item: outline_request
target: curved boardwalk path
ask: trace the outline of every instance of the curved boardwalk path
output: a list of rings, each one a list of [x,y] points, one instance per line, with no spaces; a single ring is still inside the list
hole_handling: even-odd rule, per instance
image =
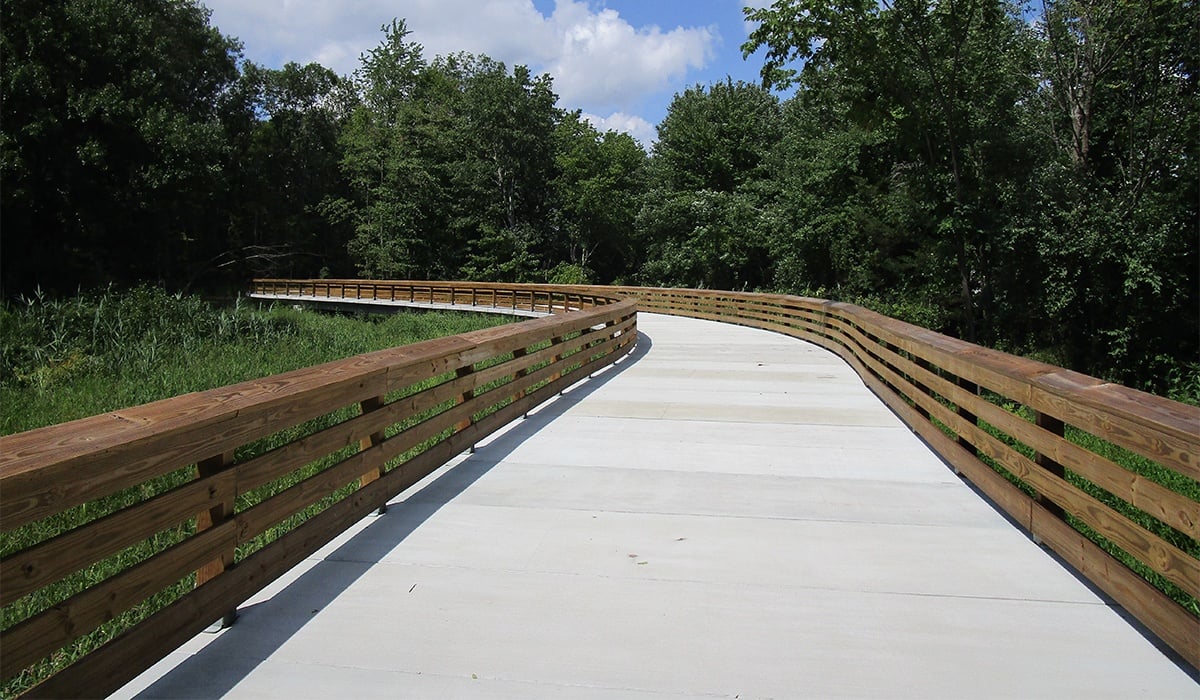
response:
[[[641,314],[641,340],[634,356],[563,396],[429,478],[385,515],[367,519],[242,608],[240,622],[217,635],[202,635],[119,693],[144,697],[487,697],[491,698],[840,697],[1196,698],[1199,686],[1116,612],[960,481],[869,392],[841,359],[812,345],[767,332],[696,320]]]

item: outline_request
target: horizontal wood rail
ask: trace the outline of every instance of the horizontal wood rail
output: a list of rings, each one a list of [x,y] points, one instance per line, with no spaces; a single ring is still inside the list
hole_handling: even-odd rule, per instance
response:
[[[1195,668],[1200,668],[1200,510],[1200,409],[1043,363],[994,351],[908,324],[850,304],[784,295],[606,286],[608,294],[639,300],[639,310],[720,321],[779,332],[816,343],[838,354],[856,370],[866,385],[958,472],[977,486],[1017,523],[1111,597]],[[1153,463],[1146,471],[1133,471],[1088,447],[1100,441]],[[1068,430],[1101,439],[1071,440]],[[1162,591],[1172,590],[1187,606]]]
[[[40,679],[54,661],[77,656],[80,642],[106,642],[27,691],[28,697],[101,697],[112,692],[323,546],[344,530],[479,441],[576,382],[630,352],[636,337],[636,304],[601,293],[573,293],[516,285],[426,285],[423,292],[459,305],[471,299],[565,313],[401,347],[0,438],[0,527],[4,536],[0,573],[0,605],[4,605],[4,628],[0,635],[0,672],[3,682]],[[368,287],[330,284],[320,288],[325,295],[363,294]],[[119,563],[118,570],[97,581],[97,563]]]
[[[617,300],[602,287],[584,288],[579,286],[427,281],[325,280],[255,279],[252,285],[252,295],[262,298],[302,298],[341,301],[367,301],[415,305],[471,307],[481,310],[524,312],[535,314],[555,314],[611,303]]]

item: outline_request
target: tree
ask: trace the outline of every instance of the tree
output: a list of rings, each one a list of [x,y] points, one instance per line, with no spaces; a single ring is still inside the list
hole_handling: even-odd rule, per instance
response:
[[[640,276],[649,283],[726,288],[756,288],[770,277],[762,215],[760,190],[771,148],[781,135],[782,117],[778,99],[762,88],[742,82],[729,81],[706,88],[698,86],[675,96],[660,127],[650,172],[650,190],[638,219],[638,232],[650,254]]]
[[[1039,26],[1041,98],[1038,131],[1049,139],[1046,162],[1038,174],[1042,190],[1051,193],[1038,221],[1048,292],[1041,312],[1048,321],[1044,342],[1057,350],[1064,363],[1125,382],[1161,387],[1162,378],[1177,369],[1179,360],[1192,361],[1200,354],[1200,285],[1197,281],[1200,207],[1200,119],[1195,108],[1199,38],[1191,3],[1173,0],[1138,3],[1100,3],[1087,0],[1055,0],[1043,3]]]
[[[3,61],[0,154],[3,221],[3,287],[6,294],[34,288],[69,289],[112,281],[155,279],[183,283],[222,246],[217,242],[223,234],[222,176],[230,155],[223,120],[228,92],[237,77],[238,44],[208,25],[208,11],[192,0],[64,0],[60,2],[10,0],[0,8],[0,53]]]
[[[330,270],[343,270],[342,275],[349,275],[347,244],[351,233],[346,225],[327,221],[323,204],[329,198],[344,197],[349,193],[340,171],[342,152],[339,138],[352,105],[348,103],[346,85],[334,72],[318,64],[288,64],[276,71],[246,61],[238,88],[243,92],[248,124],[238,142],[240,165],[229,173],[231,187],[231,246],[222,263],[238,271],[240,277],[311,277]]]
[[[1012,191],[1004,186],[1028,164],[1028,144],[1010,128],[1035,87],[1030,77],[1031,44],[1018,8],[1001,0],[898,0],[893,4],[851,0],[831,4],[807,0],[781,0],[768,8],[747,10],[748,18],[760,22],[743,49],[747,54],[764,45],[769,51],[762,74],[767,84],[796,85],[818,98],[839,83],[858,86],[844,106],[846,120],[876,127],[890,122],[898,160],[889,189],[904,188],[903,214],[914,243],[906,248],[922,251],[939,276],[954,276],[956,302],[959,332],[971,340],[987,340],[992,330],[996,285],[997,249],[1005,248],[1013,209]],[[788,64],[798,58],[806,61],[798,72]]]
[[[422,192],[429,181],[428,173],[409,143],[407,129],[414,103],[413,97],[425,65],[421,46],[406,39],[410,33],[403,21],[393,21],[390,26],[383,26],[384,41],[361,57],[361,64],[353,78],[359,102],[342,130],[341,145],[343,150],[342,169],[351,189],[351,197],[329,200],[324,207],[334,224],[349,220],[356,231],[349,244],[349,252],[356,259],[360,273],[367,277],[394,278],[416,277],[429,266],[430,251],[420,226],[421,201],[414,194]]]
[[[582,274],[582,281],[607,283],[633,273],[640,258],[634,242],[633,231],[645,181],[646,154],[631,136],[613,131],[600,133],[580,116],[579,112],[563,114],[555,133],[557,174],[552,184],[554,195],[556,258],[577,267]]]

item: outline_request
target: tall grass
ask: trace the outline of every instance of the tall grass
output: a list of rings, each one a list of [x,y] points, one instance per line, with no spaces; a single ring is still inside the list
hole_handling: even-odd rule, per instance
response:
[[[351,316],[329,315],[240,300],[226,307],[212,305],[194,296],[173,295],[150,286],[119,292],[111,289],[59,301],[36,295],[0,305],[0,434],[14,433],[186,393],[226,385],[367,352],[510,322],[503,316],[446,312]]]

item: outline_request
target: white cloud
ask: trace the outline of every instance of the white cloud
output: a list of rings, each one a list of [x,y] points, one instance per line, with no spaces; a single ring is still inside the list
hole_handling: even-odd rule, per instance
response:
[[[649,149],[657,140],[657,127],[641,117],[620,112],[616,112],[607,117],[601,117],[583,112],[582,117],[592,124],[597,130],[604,132],[612,130],[628,133],[641,143],[644,149]]]
[[[587,104],[611,109],[629,108],[643,95],[663,90],[685,75],[689,69],[702,69],[711,57],[718,35],[714,28],[676,28],[665,32],[657,26],[635,28],[609,8],[593,13],[586,4],[569,0],[559,0],[551,20],[553,35],[558,43],[558,52],[547,63],[548,70],[555,78],[555,87],[566,104]]]
[[[657,26],[633,27],[616,12],[583,0],[556,0],[555,11],[546,17],[528,0],[203,0],[213,11],[212,22],[227,34],[238,36],[245,44],[247,57],[271,65],[316,61],[346,75],[357,67],[359,55],[377,45],[382,37],[379,27],[395,18],[405,19],[413,40],[423,45],[426,57],[460,51],[483,54],[510,64],[528,64],[536,73],[549,72],[564,107],[616,112],[633,109],[641,99],[679,84],[689,71],[702,69],[711,60],[719,35],[715,27],[678,27],[665,31]]]
[[[741,0],[742,9],[747,8],[762,9],[770,6],[773,4],[772,0]],[[743,19],[743,24],[747,37],[758,27],[758,23]]]

